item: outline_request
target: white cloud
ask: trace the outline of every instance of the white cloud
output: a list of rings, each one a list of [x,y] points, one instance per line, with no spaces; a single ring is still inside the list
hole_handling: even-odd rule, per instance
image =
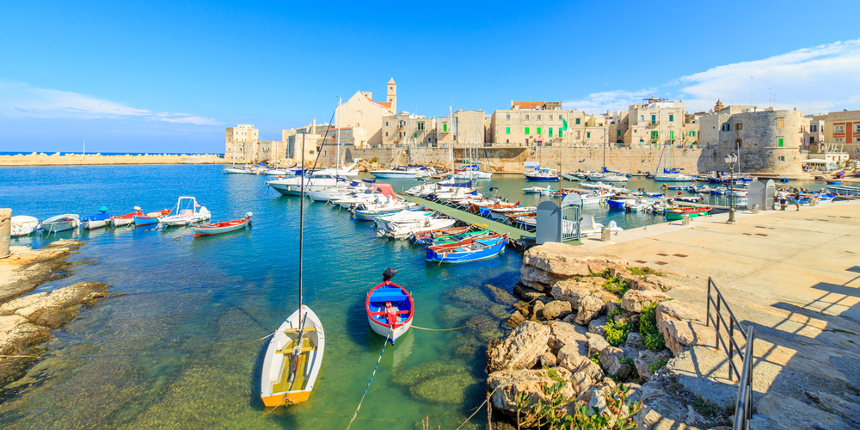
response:
[[[753,104],[761,107],[772,106],[785,109],[796,108],[801,111],[813,113],[845,109],[860,109],[860,39],[805,48],[759,60],[737,63],[715,67],[702,72],[677,78],[658,88],[631,92],[620,90],[591,94],[587,99],[564,102],[565,107],[578,108],[596,112],[622,108],[630,104],[641,102],[640,98],[651,95],[685,101],[688,112],[707,111],[713,107],[718,98],[726,105],[735,104]]]
[[[12,118],[69,118],[86,119],[109,118],[137,118],[178,123],[201,125],[219,125],[214,119],[186,114],[172,114],[165,112],[156,114],[148,110],[135,108],[85,95],[72,92],[49,89],[36,88],[24,83],[0,80],[0,116]]]
[[[563,102],[563,107],[567,109],[578,109],[582,111],[593,113],[599,113],[609,111],[626,110],[630,104],[641,103],[642,98],[645,98],[655,94],[658,89],[644,89],[637,91],[630,91],[618,90],[594,93],[590,94],[585,99],[566,101]]]

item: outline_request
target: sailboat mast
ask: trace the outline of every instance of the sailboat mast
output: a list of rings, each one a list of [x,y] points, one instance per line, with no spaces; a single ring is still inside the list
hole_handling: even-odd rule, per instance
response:
[[[340,119],[341,111],[340,106],[341,108],[342,97],[339,97],[338,110],[337,122],[336,126],[337,140],[337,149],[336,154],[337,158],[336,163],[336,176],[340,174],[340,145],[341,147],[340,138]]]
[[[298,319],[300,330],[303,326],[302,310],[303,302],[303,213],[305,197],[305,183],[307,180],[307,173],[305,170],[305,139],[302,139],[301,173],[302,171],[301,182],[300,213],[299,248],[299,317]]]
[[[450,123],[449,130],[449,136],[451,136],[450,153],[451,169],[452,179],[454,172],[454,152],[453,147],[454,143],[453,136],[453,121],[452,108],[453,107],[449,106],[449,119]]]

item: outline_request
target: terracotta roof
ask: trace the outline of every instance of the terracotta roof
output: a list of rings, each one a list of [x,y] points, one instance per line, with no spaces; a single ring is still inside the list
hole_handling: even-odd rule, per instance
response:
[[[546,102],[544,101],[512,101],[511,106],[512,110],[515,106],[519,106],[519,109],[536,109],[541,108],[541,109],[545,108]]]
[[[366,97],[369,98],[367,99],[374,103],[386,108],[391,109],[391,103],[389,102],[377,102],[373,100],[370,97]]]

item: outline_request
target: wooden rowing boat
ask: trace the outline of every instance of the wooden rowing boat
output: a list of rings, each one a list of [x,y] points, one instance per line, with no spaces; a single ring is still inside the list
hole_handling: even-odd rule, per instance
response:
[[[248,212],[243,219],[229,221],[196,226],[191,227],[192,231],[194,237],[223,234],[239,230],[251,225],[251,221],[250,217],[254,214]]]

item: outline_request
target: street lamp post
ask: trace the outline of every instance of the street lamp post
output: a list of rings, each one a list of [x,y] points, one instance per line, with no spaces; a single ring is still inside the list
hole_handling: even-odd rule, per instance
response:
[[[733,203],[734,191],[733,185],[734,187],[733,173],[734,165],[738,160],[738,156],[734,154],[730,154],[725,157],[725,162],[730,168],[730,180],[729,201],[730,205],[729,214],[729,218],[727,223],[732,224],[736,223],[735,216],[735,211]]]

